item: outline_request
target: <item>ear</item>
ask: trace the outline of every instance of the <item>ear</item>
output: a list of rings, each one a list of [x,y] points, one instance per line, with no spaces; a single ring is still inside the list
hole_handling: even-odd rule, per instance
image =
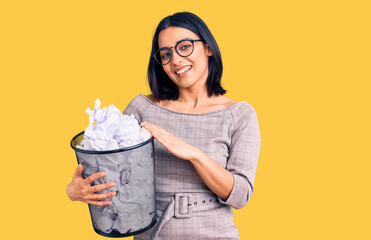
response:
[[[213,54],[213,53],[208,44],[205,44],[206,49],[207,53],[207,56],[212,56]]]

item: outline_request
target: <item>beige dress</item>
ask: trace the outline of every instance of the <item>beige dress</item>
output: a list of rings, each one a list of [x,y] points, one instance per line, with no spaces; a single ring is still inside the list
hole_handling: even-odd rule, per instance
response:
[[[239,239],[238,230],[233,221],[234,217],[232,208],[239,209],[246,205],[252,195],[257,165],[260,152],[260,131],[257,116],[253,107],[244,101],[219,110],[205,113],[183,113],[170,110],[154,103],[141,94],[132,100],[125,110],[124,114],[133,114],[139,123],[145,121],[158,125],[179,138],[201,150],[221,166],[231,172],[234,177],[234,185],[229,198],[225,201],[212,193],[199,176],[191,163],[174,156],[155,140],[154,144],[155,156],[157,224],[149,230],[134,237],[135,240],[148,239],[228,239]]]

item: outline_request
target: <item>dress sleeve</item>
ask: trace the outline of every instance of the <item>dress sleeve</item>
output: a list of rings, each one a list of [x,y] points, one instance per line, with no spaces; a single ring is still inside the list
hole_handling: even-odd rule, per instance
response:
[[[251,105],[249,113],[239,120],[236,124],[236,126],[231,138],[231,143],[229,152],[230,154],[227,163],[226,169],[232,173],[234,178],[234,184],[231,193],[226,201],[218,197],[220,202],[231,206],[234,208],[239,209],[243,207],[247,204],[253,193],[253,189],[260,150],[261,141],[260,132],[257,115]]]

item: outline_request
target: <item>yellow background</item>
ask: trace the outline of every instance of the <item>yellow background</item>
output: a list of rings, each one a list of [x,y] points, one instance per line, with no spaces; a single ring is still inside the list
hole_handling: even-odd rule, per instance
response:
[[[229,97],[250,103],[257,111],[261,130],[262,144],[253,198],[244,209],[235,211],[235,220],[242,239],[371,239],[369,228],[371,223],[370,170],[370,63],[370,5],[365,1],[214,1],[115,1],[0,1],[0,11],[1,147],[1,196],[0,239],[108,239],[93,232],[87,205],[69,201],[65,189],[77,165],[75,154],[69,145],[70,138],[87,127],[88,119],[85,109],[94,106],[95,98],[100,97],[103,106],[114,104],[123,111],[132,98],[141,93],[148,94],[149,89],[146,83],[146,72],[154,30],[161,19],[178,11],[190,11],[200,16],[208,25],[219,45],[225,69],[222,81]]]

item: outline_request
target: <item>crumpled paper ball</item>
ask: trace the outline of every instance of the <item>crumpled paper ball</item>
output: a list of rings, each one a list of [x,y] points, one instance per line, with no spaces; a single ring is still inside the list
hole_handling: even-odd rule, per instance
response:
[[[84,133],[84,138],[81,142],[81,145],[76,147],[86,150],[90,150],[103,151],[123,148],[135,145],[145,141],[152,137],[148,130],[141,127],[133,115],[127,115],[121,114],[121,111],[114,105],[101,109],[101,101],[97,98],[94,109],[87,108],[86,112],[89,116],[89,124]]]

